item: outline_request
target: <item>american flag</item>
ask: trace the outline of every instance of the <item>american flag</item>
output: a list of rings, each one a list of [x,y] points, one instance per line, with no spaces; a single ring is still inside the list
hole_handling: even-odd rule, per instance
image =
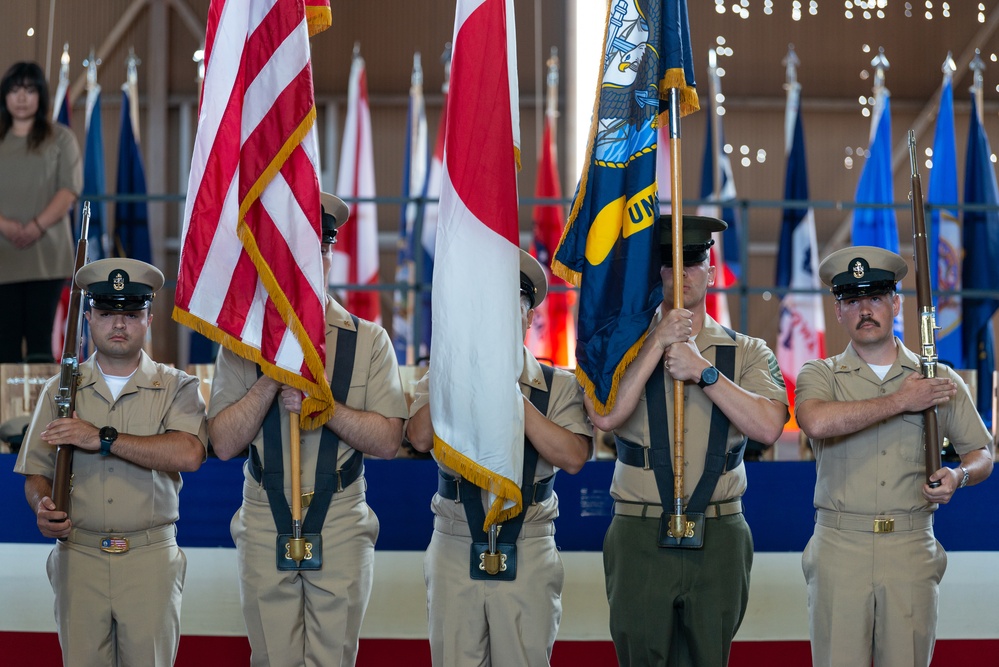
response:
[[[316,114],[308,38],[331,23],[328,3],[298,0],[213,0],[209,11],[205,51],[205,78],[186,202],[174,318],[246,358],[259,363],[267,375],[304,391],[308,396],[302,410],[302,427],[313,428],[329,419],[333,401],[325,375],[325,287],[319,239],[321,221],[318,146],[314,125]]]

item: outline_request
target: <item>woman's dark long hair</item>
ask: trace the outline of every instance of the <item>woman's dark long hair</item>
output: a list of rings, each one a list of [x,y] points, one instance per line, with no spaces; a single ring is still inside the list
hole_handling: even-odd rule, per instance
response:
[[[51,122],[48,117],[50,101],[48,87],[41,68],[37,63],[21,61],[16,63],[9,68],[0,82],[0,140],[4,139],[13,124],[13,118],[6,105],[6,96],[16,87],[34,87],[38,94],[39,101],[32,128],[28,136],[28,149],[37,149],[52,132]]]

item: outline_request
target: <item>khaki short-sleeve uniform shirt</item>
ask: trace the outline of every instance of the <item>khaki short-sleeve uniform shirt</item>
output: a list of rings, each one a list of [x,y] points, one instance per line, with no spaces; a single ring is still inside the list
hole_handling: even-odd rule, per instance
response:
[[[785,404],[789,403],[783,379],[775,357],[764,341],[737,333],[735,341],[711,316],[705,316],[704,323],[694,342],[702,355],[714,365],[719,347],[735,347],[733,381],[748,392]],[[684,388],[684,455],[685,459],[684,488],[686,502],[703,474],[707,449],[712,401],[696,383],[688,382]],[[643,503],[662,504],[654,472],[616,461],[610,493],[615,500]],[[643,390],[636,409],[621,427],[615,431],[615,435],[633,443],[648,447],[651,443],[649,431],[647,401]],[[747,488],[745,466],[741,462],[736,468],[721,475],[711,497],[711,503],[742,496]],[[673,379],[664,372],[667,418],[669,423],[670,444],[673,449]],[[730,424],[726,441],[727,452],[741,444],[745,436]]]
[[[207,433],[204,403],[199,390],[199,378],[155,362],[143,352],[139,366],[122,389],[117,399],[113,398],[94,357],[81,364],[75,407],[79,417],[99,427],[110,426],[122,433],[140,436],[158,435],[168,431],[180,431],[195,435],[207,447]],[[182,484],[181,473],[151,470],[117,457],[76,449],[73,460],[73,478],[69,514],[77,528],[102,533],[135,532],[175,522],[179,516],[179,494]],[[55,402],[59,380],[58,375],[47,382],[35,410],[15,466],[15,472],[25,475],[37,474],[53,478],[57,448],[42,441],[39,435],[58,414]]]
[[[356,330],[357,334],[354,362],[346,403],[352,409],[378,413],[384,417],[405,419],[409,414],[391,341],[383,328],[374,323],[359,318],[356,328],[348,312],[331,298],[326,305],[326,378],[332,377],[338,335],[341,330]],[[222,348],[217,358],[209,408],[209,418],[216,416],[225,408],[241,399],[258,379],[257,364]],[[305,493],[313,490],[321,433],[320,429],[301,432],[302,489]],[[290,464],[290,449],[284,446],[285,495],[290,498],[291,487]],[[337,464],[340,468],[355,450],[341,440],[337,455]],[[288,413],[282,408],[280,412],[282,440],[286,443],[289,430]],[[263,432],[261,428],[251,443],[263,462]],[[249,473],[248,468],[244,468],[245,479],[256,485]]]
[[[82,187],[82,166],[80,150],[72,131],[59,124],[53,124],[53,135],[34,151],[27,148],[27,137],[16,137],[11,131],[0,143],[0,212],[3,216],[27,225],[50,203],[59,190],[65,189],[78,195]],[[72,228],[68,213],[58,223],[51,225],[37,242],[24,249],[17,249],[4,237],[0,237],[0,284],[72,277],[74,265]]]
[[[850,435],[811,441],[816,458],[817,474],[814,502],[815,508],[866,515],[909,513],[936,510],[936,504],[928,503],[920,492],[925,478],[923,419],[922,413],[906,413],[882,421]],[[842,354],[827,359],[807,361],[798,375],[795,398],[797,406],[810,399],[841,402],[870,400],[897,392],[908,374],[921,372],[919,358],[895,338],[899,354],[882,381],[849,345]],[[949,439],[960,455],[991,445],[991,437],[978,415],[966,384],[953,370],[942,364],[937,365],[938,376],[952,379],[958,385],[958,393],[953,399],[938,408],[938,425],[941,435]]]

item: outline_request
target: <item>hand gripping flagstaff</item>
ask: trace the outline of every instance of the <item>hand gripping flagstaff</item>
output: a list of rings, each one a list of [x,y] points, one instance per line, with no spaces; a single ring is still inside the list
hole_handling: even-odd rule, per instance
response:
[[[673,87],[668,90],[671,175],[672,231],[673,308],[683,308],[683,219],[680,120],[680,89]],[[674,465],[674,510],[670,520],[669,536],[677,540],[693,537],[694,522],[687,520],[684,507],[684,381],[673,379],[674,411]]]
[[[909,130],[908,137],[911,171],[911,190],[910,195],[912,218],[914,259],[917,294],[917,307],[919,316],[920,364],[923,377],[936,378],[937,355],[935,339],[936,319],[932,298],[928,246],[921,181],[918,171],[914,130]],[[924,411],[925,469],[928,484],[932,489],[940,486],[940,481],[929,481],[929,477],[941,467],[941,449],[938,427],[936,406],[931,406]]]
[[[307,544],[302,535],[302,504],[301,481],[301,466],[300,415],[296,413],[289,413],[289,420],[290,431],[289,436],[292,504],[291,508],[292,522],[292,533],[288,543],[288,554],[298,565],[306,558]]]
[[[82,320],[84,291],[75,281],[76,274],[87,262],[89,225],[90,221],[90,201],[85,201],[83,206],[81,234],[77,244],[75,264],[72,281],[73,285],[69,301],[63,352],[60,365],[59,386],[55,401],[59,418],[72,417],[75,410],[77,382],[80,375],[79,365],[82,354],[80,333]],[[58,511],[68,511],[74,449],[72,445],[58,445],[57,450],[52,489],[52,499]]]

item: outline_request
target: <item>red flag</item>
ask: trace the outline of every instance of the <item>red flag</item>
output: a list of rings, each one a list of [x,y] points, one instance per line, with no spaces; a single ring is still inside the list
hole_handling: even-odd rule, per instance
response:
[[[568,283],[550,273],[551,255],[561,239],[565,217],[564,207],[560,204],[537,205],[534,210],[534,237],[531,247],[531,254],[536,257],[545,269],[549,285],[557,289],[549,290],[548,297],[535,310],[534,320],[528,332],[527,344],[532,353],[538,358],[551,360],[557,366],[568,366],[575,362],[575,326],[573,316],[576,294],[571,291],[558,291],[557,287],[569,287]],[[554,120],[550,114],[546,119],[536,185],[536,197],[541,198],[561,199],[561,193],[553,128]]]
[[[205,54],[205,80],[186,202],[174,318],[260,365],[267,375],[308,393],[302,412],[302,427],[315,429],[332,415],[332,396],[325,375],[325,289],[319,240],[321,216],[318,175],[318,146],[314,126],[316,116],[308,39],[310,32],[304,0],[213,0],[209,10]]]
[[[433,330],[430,399],[437,460],[491,493],[484,527],[518,514],[522,504],[520,485],[523,475],[524,399],[519,387],[524,357],[519,312],[519,260],[516,179],[519,127],[513,0],[457,0],[442,180],[433,285]]]
[[[349,202],[355,199],[371,199],[375,197],[375,186],[372,136],[365,63],[356,46],[348,86],[348,104],[338,172],[336,194]],[[378,284],[379,261],[377,231],[377,207],[372,201],[350,202],[350,223],[339,229],[334,252],[335,256],[330,277],[330,285],[356,284],[373,285]],[[376,291],[354,291],[342,294],[345,307],[359,317],[375,322],[381,322],[380,293]]]

